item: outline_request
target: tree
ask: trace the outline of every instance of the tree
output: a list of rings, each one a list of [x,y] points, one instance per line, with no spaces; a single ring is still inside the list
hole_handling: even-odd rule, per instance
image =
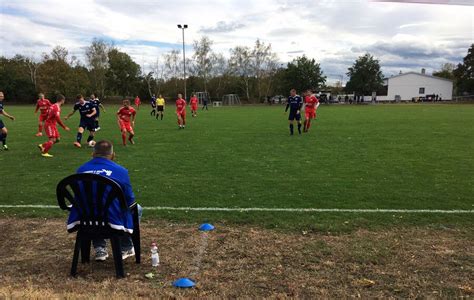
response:
[[[450,63],[446,63],[441,66],[441,70],[433,72],[433,76],[441,77],[444,78],[452,80],[454,80],[454,73],[453,75],[454,70],[456,67],[454,64]]]
[[[207,92],[207,85],[213,66],[213,53],[211,48],[213,43],[214,42],[205,36],[198,41],[194,41],[193,45],[194,51],[193,57],[195,64],[195,74],[203,79],[204,87],[204,91]]]
[[[106,80],[106,75],[108,68],[108,53],[112,47],[102,40],[98,39],[94,39],[89,47],[86,48],[86,56],[90,72],[93,85],[94,92],[98,94],[99,97],[104,97],[106,88],[105,84]]]
[[[213,67],[211,70],[209,87],[210,86],[210,91],[214,92],[217,98],[220,99],[224,91],[229,80],[230,71],[229,70],[229,65],[227,60],[222,53],[218,53],[220,54],[213,53],[211,58]]]
[[[67,61],[68,51],[67,49],[59,45],[54,48],[53,49],[51,53],[51,59],[54,60],[58,61],[65,62]]]
[[[180,64],[180,54],[178,50],[172,50],[164,55],[165,69],[166,78],[169,80],[174,80],[175,84],[175,90],[177,93],[178,89],[178,81],[180,72],[179,68]]]
[[[113,93],[121,95],[124,97],[133,95],[138,92],[140,79],[139,80],[140,72],[140,66],[132,60],[132,58],[126,53],[122,52],[117,49],[113,49],[108,52],[108,58],[109,66],[108,70],[106,74],[107,82],[112,92]]]
[[[7,99],[27,103],[33,102],[36,92],[35,87],[30,78],[30,74],[27,61],[28,59],[20,55],[17,55],[10,59],[4,57],[0,57],[0,85],[1,89],[5,94]]]
[[[244,92],[246,97],[250,102],[250,80],[253,75],[254,67],[252,66],[251,55],[251,51],[249,47],[237,46],[229,51],[231,55],[229,61],[229,66],[231,73],[239,78],[240,86]]]
[[[287,68],[285,69],[283,79],[287,93],[291,88],[295,88],[299,92],[303,91],[307,89],[311,89],[315,90],[320,88],[326,81],[326,76],[324,76],[319,63],[316,63],[315,59],[310,59],[303,55],[304,56],[298,57],[291,62],[287,64]]]
[[[346,85],[346,92],[355,92],[360,95],[368,95],[375,91],[379,90],[383,85],[383,75],[380,69],[380,65],[378,60],[368,53],[365,54],[357,59],[352,67],[348,68],[347,76],[350,78]]]
[[[50,54],[44,53],[40,68],[40,72],[38,72],[38,90],[44,93],[48,96],[53,96],[59,93],[63,94],[67,96],[72,96],[72,90],[70,82],[72,80],[71,67],[68,61],[68,50],[60,46],[56,46],[51,52]]]
[[[271,44],[266,44],[257,39],[254,47],[251,53],[251,59],[253,71],[256,80],[258,100],[262,100],[262,95],[268,96],[270,91],[272,82],[272,78],[276,71],[278,66],[278,58],[276,54],[272,52],[271,48]]]
[[[470,95],[474,94],[474,44],[472,44],[468,50],[468,54],[464,57],[462,65],[461,62],[453,72],[456,82],[457,94],[463,94]]]

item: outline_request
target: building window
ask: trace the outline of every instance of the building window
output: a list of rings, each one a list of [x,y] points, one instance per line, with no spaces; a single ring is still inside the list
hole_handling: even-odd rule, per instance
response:
[[[425,94],[425,89],[426,88],[423,87],[419,88],[419,94]]]

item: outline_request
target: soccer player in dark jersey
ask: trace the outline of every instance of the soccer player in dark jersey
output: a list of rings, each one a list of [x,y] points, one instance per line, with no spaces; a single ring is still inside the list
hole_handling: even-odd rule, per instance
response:
[[[100,113],[100,109],[102,109],[105,114],[105,108],[100,100],[94,95],[96,94],[92,94],[90,98],[90,102],[94,105],[96,109],[95,126],[95,131],[99,131],[100,130],[99,121]]]
[[[42,134],[44,123],[48,115],[48,111],[50,106],[52,105],[50,101],[51,100],[45,99],[44,93],[39,93],[38,96],[37,104],[35,110],[35,115],[39,109],[40,113],[38,121],[38,131],[35,136],[42,136]]]
[[[80,121],[76,138],[76,142],[73,143],[77,148],[81,148],[81,142],[83,133],[86,128],[89,132],[89,136],[87,140],[88,143],[94,139],[95,131],[95,118],[97,111],[95,107],[91,102],[85,101],[83,95],[79,95],[76,97],[77,101],[73,108],[73,111],[68,114],[65,118],[67,121],[78,109],[80,114]]]
[[[152,99],[151,97],[151,102],[150,102],[152,109],[150,113],[150,116],[152,116],[156,115],[156,97],[153,93]]]
[[[38,147],[41,151],[41,155],[44,157],[52,157],[54,156],[48,153],[52,146],[60,140],[60,136],[57,127],[57,123],[67,131],[71,130],[66,126],[65,126],[60,117],[61,107],[65,101],[65,97],[62,95],[58,95],[56,103],[50,106],[47,117],[45,121],[45,131],[48,137],[48,141],[42,144],[39,144]]]
[[[305,94],[305,115],[304,128],[304,132],[308,132],[309,129],[311,125],[311,120],[316,118],[316,111],[319,106],[319,101],[316,96],[312,93],[312,91],[308,89]]]
[[[294,120],[296,120],[298,124],[298,131],[300,135],[301,133],[301,116],[300,112],[302,105],[303,102],[301,97],[300,96],[296,94],[296,90],[291,88],[290,95],[288,98],[287,105],[285,111],[285,115],[288,110],[289,107],[290,110],[288,119],[289,121],[290,135],[293,135],[294,129]]]
[[[126,146],[126,133],[129,132],[129,137],[128,139],[131,144],[135,144],[133,138],[135,134],[133,130],[136,113],[135,109],[131,106],[129,100],[125,99],[123,102],[123,107],[120,108],[117,113],[118,122],[122,135],[123,146]]]
[[[3,150],[8,150],[8,147],[6,141],[8,131],[3,122],[1,117],[2,115],[11,119],[12,121],[15,120],[15,117],[7,113],[4,109],[3,100],[4,100],[4,96],[3,92],[0,91],[0,142],[1,140],[3,146]]]
[[[185,100],[182,98],[182,94],[180,93],[178,94],[178,98],[176,101],[176,112],[178,120],[179,129],[183,129],[185,128],[186,120],[186,108],[187,104]]]

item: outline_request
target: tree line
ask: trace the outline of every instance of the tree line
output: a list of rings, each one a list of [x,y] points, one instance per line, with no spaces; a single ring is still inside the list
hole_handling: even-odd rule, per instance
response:
[[[94,93],[101,98],[118,98],[139,96],[143,99],[148,99],[154,94],[172,98],[183,89],[183,62],[180,50],[172,50],[158,57],[147,71],[131,58],[128,54],[111,44],[99,39],[94,39],[89,46],[85,48],[84,62],[69,53],[68,49],[58,45],[49,53],[43,53],[40,59],[18,54],[10,58],[4,56],[0,57],[0,89],[5,92],[9,100],[27,103],[35,102],[37,92],[42,92],[51,98],[60,93],[71,99],[78,94],[88,95]],[[326,77],[317,61],[303,55],[286,64],[282,64],[270,45],[256,39],[253,47],[237,46],[229,50],[228,57],[213,50],[213,41],[205,36],[193,42],[193,56],[186,59],[187,77],[187,91],[206,91],[214,99],[219,99],[225,94],[234,93],[250,103],[263,102],[267,97],[279,94],[286,95],[291,88],[295,88],[299,91],[309,88],[316,90],[330,90],[336,93],[355,93],[365,95],[381,90],[383,83],[383,76],[379,61],[368,53],[358,58],[348,70],[347,75],[349,79],[344,89],[341,82],[331,87],[326,85]],[[456,66],[447,64],[432,75],[453,79],[457,94],[474,94],[474,43],[464,60]]]

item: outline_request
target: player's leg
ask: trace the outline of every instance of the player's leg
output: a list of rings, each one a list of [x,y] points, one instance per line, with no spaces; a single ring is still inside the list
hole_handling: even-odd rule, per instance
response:
[[[0,121],[0,141],[1,141],[3,146],[3,150],[8,150],[7,142],[6,141],[8,132],[7,128],[6,128],[1,120]]]
[[[301,118],[301,114],[297,114],[296,117],[298,129],[298,133],[301,134],[301,125],[302,127]]]
[[[42,144],[38,145],[41,151],[41,155],[44,157],[53,157],[48,152],[56,142],[58,142],[59,137],[59,133],[56,126],[51,126],[47,124],[45,124],[45,131],[48,136],[48,141]]]
[[[177,113],[177,118],[178,122],[177,120],[179,128],[180,130],[182,127],[182,121],[181,114]]]
[[[290,135],[293,135],[294,131],[294,123],[293,119],[290,119],[289,122]]]
[[[42,136],[42,133],[44,125],[44,119],[42,115],[40,114],[38,118],[38,132],[34,135],[37,136]]]
[[[53,157],[48,152],[57,141],[56,138],[52,137],[50,137],[48,141],[42,145],[43,149],[42,154],[42,156],[47,157]]]
[[[124,127],[126,126],[122,126],[121,131],[122,143],[125,147],[126,146],[127,132],[126,128]]]
[[[182,127],[185,128],[186,122],[186,113],[184,112],[181,117],[182,119]]]
[[[78,131],[76,137],[76,142],[74,142],[74,146],[78,147],[79,149],[81,146],[81,142],[84,131],[84,127],[83,127],[80,125],[78,129]]]
[[[134,141],[133,139],[135,134],[133,129],[130,126],[127,131],[129,132],[129,136],[128,139],[129,141],[132,145],[136,143]]]
[[[94,131],[99,131],[101,129],[99,123],[99,118],[96,118],[94,122]]]
[[[161,120],[163,120],[164,112],[164,110],[162,110],[161,113]]]
[[[89,133],[89,135],[87,139],[87,143],[88,143],[93,140],[95,135],[95,131],[94,130],[90,130]]]

